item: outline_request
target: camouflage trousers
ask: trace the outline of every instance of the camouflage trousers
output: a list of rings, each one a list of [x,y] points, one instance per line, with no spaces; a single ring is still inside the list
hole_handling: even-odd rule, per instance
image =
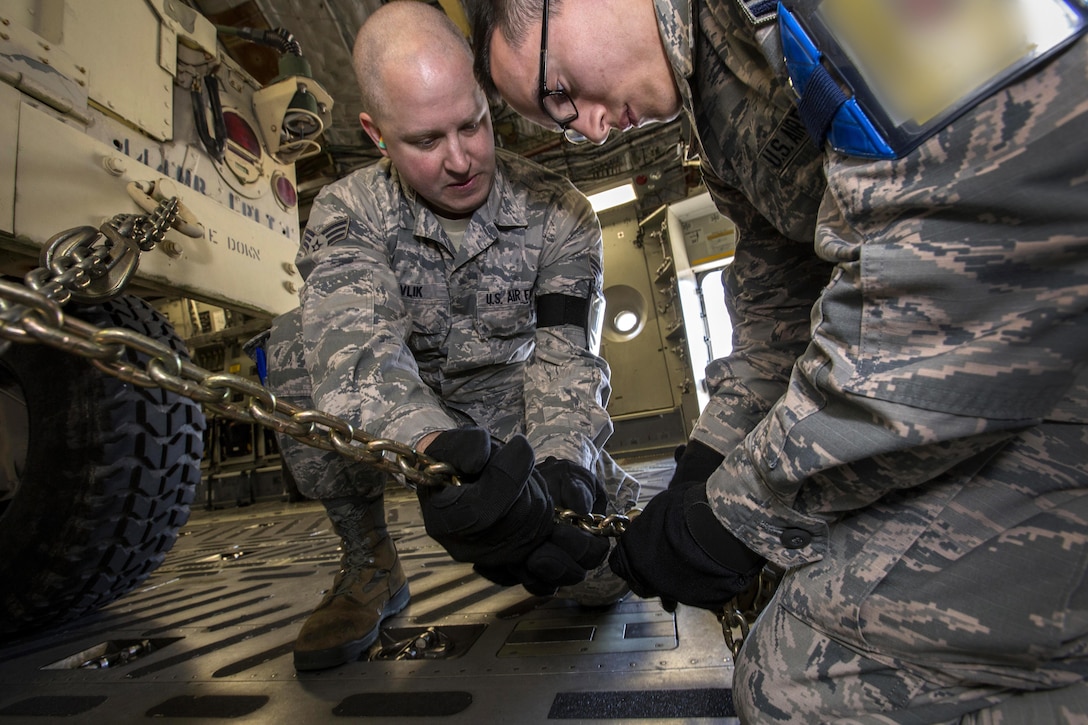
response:
[[[856,725],[882,725],[948,723],[988,725],[1063,725],[1088,722],[1088,682],[1081,680],[1053,689],[1020,691],[937,672],[925,676],[916,673],[916,668],[890,658],[866,656],[825,635],[774,602],[763,613],[741,652],[732,697],[743,724],[778,723]]]
[[[924,490],[895,493],[833,525],[826,559],[789,572],[752,630],[737,660],[733,698],[745,723],[1059,723],[1088,722],[1088,425],[1050,422],[1024,431],[976,471],[951,473]]]

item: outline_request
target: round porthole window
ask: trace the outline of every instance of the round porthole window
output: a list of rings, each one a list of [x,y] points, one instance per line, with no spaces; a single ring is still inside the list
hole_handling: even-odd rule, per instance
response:
[[[603,316],[602,333],[605,339],[614,343],[624,342],[635,338],[644,330],[650,310],[645,298],[638,290],[626,285],[615,285],[604,290],[605,308]]]
[[[621,334],[628,334],[637,328],[639,323],[639,316],[636,312],[629,310],[624,310],[617,313],[613,319],[613,326],[616,331]]]

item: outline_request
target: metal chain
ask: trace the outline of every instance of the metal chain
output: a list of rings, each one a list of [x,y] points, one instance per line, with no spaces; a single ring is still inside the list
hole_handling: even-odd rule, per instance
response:
[[[165,343],[124,328],[101,328],[63,314],[61,308],[74,290],[84,289],[100,272],[100,261],[110,257],[117,243],[147,251],[161,238],[176,209],[176,199],[167,199],[149,218],[121,215],[99,228],[112,243],[87,253],[88,246],[97,242],[97,235],[88,234],[88,226],[62,233],[51,240],[51,248],[69,247],[46,267],[28,273],[25,286],[0,280],[0,336],[10,342],[42,343],[89,359],[97,369],[137,386],[162,388],[201,403],[208,411],[235,420],[267,427],[314,447],[337,452],[348,458],[402,477],[409,487],[460,484],[453,466],[433,459],[407,445],[391,439],[374,438],[341,419],[318,410],[300,408],[277,398],[272,392],[260,384],[237,375],[211,372],[185,359]],[[601,536],[620,536],[631,519],[626,516],[585,514],[557,509],[555,520],[579,526],[583,530]],[[126,359],[126,352],[139,352],[149,357],[143,367]],[[69,245],[71,239],[80,239],[80,243]],[[120,294],[121,283],[113,294]]]
[[[87,225],[62,232],[48,240],[41,253],[41,267],[30,272],[24,277],[26,285],[62,305],[72,299],[89,304],[99,303],[117,296],[129,282],[136,272],[141,251],[149,251],[162,241],[167,231],[178,219],[179,203],[175,197],[161,201],[149,215],[118,214],[96,229]]]
[[[777,589],[781,576],[781,571],[773,565],[768,564],[760,572],[756,580],[750,587],[727,603],[717,615],[726,644],[735,660],[758,615],[769,604]]]

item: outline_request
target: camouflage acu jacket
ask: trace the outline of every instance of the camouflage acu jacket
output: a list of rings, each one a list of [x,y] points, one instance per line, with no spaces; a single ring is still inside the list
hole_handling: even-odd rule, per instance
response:
[[[297,260],[305,281],[301,299],[305,359],[317,407],[363,427],[369,434],[414,443],[425,434],[473,422],[502,438],[525,432],[539,457],[551,455],[591,466],[612,429],[605,407],[609,393],[609,370],[604,360],[589,350],[583,326],[565,325],[537,328],[536,297],[558,293],[585,299],[602,295],[602,245],[600,225],[586,198],[565,180],[528,161],[499,151],[495,185],[486,202],[472,217],[461,244],[456,250],[430,210],[401,181],[387,159],[326,187],[315,200]]]
[[[750,545],[784,567],[817,562],[828,555],[828,529],[894,493],[912,489],[916,517],[903,517],[888,547],[902,553],[917,538],[942,502],[926,498],[927,487],[954,471],[967,479],[1012,437],[1046,420],[1085,423],[1088,413],[1088,131],[1088,42],[1084,38],[1051,63],[988,98],[906,157],[895,161],[865,161],[815,149],[799,125],[784,74],[775,23],[754,23],[738,0],[655,0],[659,25],[698,140],[707,182],[717,202],[739,225],[738,252],[725,280],[735,327],[735,354],[707,368],[713,397],[692,435],[723,452],[727,460],[707,484],[710,499],[721,522]],[[1024,487],[1080,486],[1039,471],[1018,478]],[[1052,459],[1083,469],[1084,451],[1057,448]],[[896,551],[887,551],[881,567],[897,560]]]

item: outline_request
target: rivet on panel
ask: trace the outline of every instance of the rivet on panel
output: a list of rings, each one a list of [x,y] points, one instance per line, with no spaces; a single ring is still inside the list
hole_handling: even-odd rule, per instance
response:
[[[126,165],[123,159],[114,156],[110,156],[103,159],[103,164],[107,172],[115,176],[120,176],[126,171]]]

